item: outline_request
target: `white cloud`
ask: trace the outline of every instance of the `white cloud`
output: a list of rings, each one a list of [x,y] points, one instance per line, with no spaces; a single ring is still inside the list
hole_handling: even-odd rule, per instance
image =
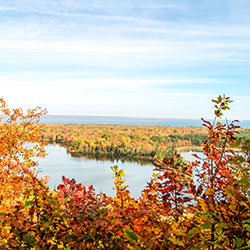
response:
[[[21,67],[28,68],[36,66],[41,67],[48,65],[64,67],[67,71],[67,65],[72,65],[83,68],[96,66],[100,67],[121,68],[119,69],[128,68],[139,69],[167,65],[179,65],[204,63],[214,61],[249,62],[249,53],[250,47],[248,43],[244,42],[240,43],[236,42],[221,42],[217,41],[213,43],[198,41],[176,42],[167,42],[155,40],[112,41],[81,40],[69,41],[65,41],[13,40],[0,40],[0,52],[1,54],[0,63],[7,65],[18,65]]]
[[[172,1],[113,1],[109,0],[83,1],[78,0],[64,1],[1,1],[0,38],[0,79],[1,93],[13,104],[31,106],[41,105],[47,107],[51,113],[102,115],[130,115],[168,117],[173,116],[200,116],[199,110],[204,108],[212,97],[211,95],[218,91],[236,91],[238,96],[245,96],[249,89],[246,83],[249,78],[248,67],[250,55],[250,29],[248,23],[240,22],[221,21],[221,15],[216,22],[201,16],[189,0],[176,3]],[[240,87],[234,89],[235,76],[241,76],[239,80]],[[201,13],[206,13],[206,7],[211,5],[210,1],[201,7]],[[247,107],[250,102],[239,98]],[[247,116],[247,109],[242,108],[244,115]]]
[[[194,104],[187,104],[192,100],[200,101],[209,100],[209,94],[188,91],[179,91],[170,86],[172,85],[176,87],[179,84],[194,82],[207,84],[212,79],[170,79],[166,80],[158,79],[152,79],[148,80],[142,79],[74,79],[51,81],[44,81],[41,79],[36,80],[31,78],[24,77],[21,81],[17,76],[10,79],[7,77],[0,77],[1,94],[12,107],[21,106],[25,108],[33,107],[38,105],[48,109],[49,113],[54,114],[97,115],[137,116],[142,117],[180,117],[195,117],[195,115],[186,111],[176,112],[176,109],[180,108],[186,100],[185,109]]]

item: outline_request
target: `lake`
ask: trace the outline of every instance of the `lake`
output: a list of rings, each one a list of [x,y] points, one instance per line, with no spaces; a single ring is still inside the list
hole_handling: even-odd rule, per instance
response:
[[[61,115],[48,115],[41,117],[41,123],[50,123],[73,124],[101,124],[124,125],[136,125],[159,126],[169,126],[173,127],[178,126],[202,126],[203,122],[199,119],[168,119],[144,118],[126,117],[122,117],[88,116],[77,116],[67,115],[69,116]],[[250,127],[250,121],[245,120],[241,120],[239,124],[242,127]]]
[[[144,165],[134,162],[123,162],[119,160],[111,161],[92,160],[85,157],[73,157],[65,151],[66,149],[57,145],[49,145],[45,147],[48,154],[44,159],[39,159],[39,166],[42,171],[38,176],[51,176],[48,184],[52,189],[62,182],[62,177],[63,175],[68,178],[74,178],[76,181],[85,185],[93,185],[97,193],[101,191],[112,197],[115,193],[113,190],[113,173],[109,166],[118,165],[120,169],[124,169],[126,176],[126,184],[129,185],[129,189],[132,197],[139,197],[141,190],[145,187],[153,172],[153,165],[151,164]]]
[[[135,162],[123,162],[119,160],[111,161],[105,161],[89,159],[85,157],[73,157],[65,151],[66,149],[57,145],[49,145],[45,147],[48,154],[44,159],[39,159],[39,166],[42,171],[39,175],[40,177],[45,176],[51,176],[48,184],[52,189],[58,186],[58,184],[62,183],[62,176],[72,179],[73,178],[79,183],[86,185],[93,185],[97,193],[101,191],[113,197],[115,193],[113,190],[113,173],[109,166],[118,165],[120,169],[124,169],[126,176],[126,184],[129,185],[129,189],[131,193],[131,196],[136,198],[140,196],[141,191],[145,188],[147,182],[149,182],[152,175],[154,166],[151,164],[142,165]],[[181,154],[186,160],[194,160],[192,154],[193,152],[185,152]],[[202,153],[195,153],[202,155]]]

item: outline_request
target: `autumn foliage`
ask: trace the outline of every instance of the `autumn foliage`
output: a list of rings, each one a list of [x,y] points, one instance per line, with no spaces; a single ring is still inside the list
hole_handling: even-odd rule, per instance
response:
[[[41,115],[47,112],[38,108],[29,110],[25,113],[20,109],[10,110],[3,99],[0,100],[0,108],[4,116],[1,123],[0,156],[0,249],[131,249],[250,249],[250,161],[249,157],[250,140],[237,137],[238,130],[237,121],[224,124],[220,121],[223,111],[229,109],[230,99],[224,96],[220,96],[214,101],[215,109],[215,118],[213,122],[202,120],[209,136],[203,144],[203,157],[195,156],[197,160],[193,162],[184,162],[176,152],[163,160],[155,160],[155,170],[151,180],[138,199],[131,197],[128,187],[125,182],[123,170],[113,165],[115,197],[111,197],[101,194],[96,194],[92,186],[87,187],[64,177],[56,190],[51,190],[46,183],[46,179],[38,178],[37,164],[33,157],[44,157],[45,153],[41,140],[41,128],[38,122]],[[231,148],[238,148],[237,152]]]
[[[201,127],[179,127],[157,126],[113,125],[87,124],[44,124],[42,138],[49,143],[57,143],[66,147],[68,152],[74,156],[79,155],[92,156],[103,159],[108,158],[113,158],[135,160],[142,160],[153,161],[154,157],[160,158],[162,159],[168,155],[168,151],[177,147],[181,149],[194,146],[201,146],[208,136],[205,129]]]

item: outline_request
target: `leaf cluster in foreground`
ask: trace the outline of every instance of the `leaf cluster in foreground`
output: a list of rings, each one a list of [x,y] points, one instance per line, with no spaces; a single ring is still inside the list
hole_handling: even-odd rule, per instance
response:
[[[41,140],[41,129],[38,122],[41,115],[47,112],[38,108],[29,110],[25,115],[21,109],[10,110],[3,99],[0,100],[0,108],[5,117],[0,126],[1,135],[0,144],[0,249],[62,249],[66,250],[79,249],[250,249],[250,172],[249,159],[250,143],[248,139],[237,137],[238,129],[236,120],[227,125],[218,120],[222,115],[222,111],[227,110],[230,99],[224,96],[215,100],[215,119],[213,123],[203,120],[209,136],[203,146],[203,158],[196,156],[196,160],[192,162],[184,162],[178,154],[174,153],[161,161],[156,159],[154,174],[138,199],[131,197],[128,187],[125,183],[124,171],[113,165],[115,197],[110,197],[104,194],[96,194],[92,185],[88,187],[63,177],[63,183],[55,190],[51,190],[47,185],[47,180],[37,177],[37,163],[33,160],[34,156],[39,157],[46,156]],[[239,152],[232,151],[232,145],[239,148]]]

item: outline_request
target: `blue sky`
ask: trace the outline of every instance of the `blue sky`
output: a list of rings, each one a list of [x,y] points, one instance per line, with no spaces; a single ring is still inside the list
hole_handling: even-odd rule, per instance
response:
[[[0,1],[0,78],[1,94],[12,107],[30,108],[38,105],[48,109],[50,114],[121,116],[171,118],[212,118],[212,108],[211,99],[223,93],[235,99],[230,112],[225,115],[229,118],[250,119],[250,1],[246,0],[143,0],[59,0],[43,0],[35,1],[21,0]]]

